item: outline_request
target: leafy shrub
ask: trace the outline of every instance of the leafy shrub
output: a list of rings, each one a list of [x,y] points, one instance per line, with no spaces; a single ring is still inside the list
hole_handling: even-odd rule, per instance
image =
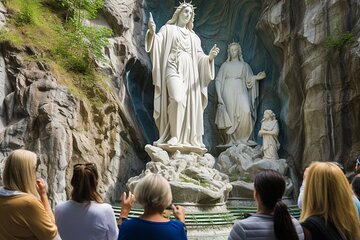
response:
[[[330,49],[340,50],[348,44],[355,42],[355,37],[353,33],[349,31],[342,32],[336,31],[336,33],[328,37],[325,42],[327,48]]]

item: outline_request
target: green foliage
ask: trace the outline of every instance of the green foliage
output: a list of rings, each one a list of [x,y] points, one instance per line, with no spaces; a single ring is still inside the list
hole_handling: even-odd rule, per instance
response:
[[[62,38],[55,49],[55,53],[59,55],[64,60],[66,68],[71,71],[82,73],[88,73],[91,68],[93,61],[91,57],[93,55],[96,59],[103,60],[103,47],[108,44],[108,37],[110,37],[112,33],[111,29],[105,28],[99,28],[89,27],[81,25],[77,27],[73,25],[69,25],[67,29],[61,31]]]
[[[12,31],[6,30],[3,28],[1,29],[0,30],[0,43],[2,43],[6,42],[13,46],[13,47],[20,48],[22,46],[23,42],[21,38],[17,34]]]
[[[20,11],[16,13],[14,19],[15,19],[15,23],[19,26],[28,25],[26,24],[31,24],[35,23],[38,17],[38,13],[39,3],[37,0],[29,1],[22,0],[21,4]]]
[[[56,4],[60,7],[67,10],[68,14],[67,14],[69,18],[79,20],[86,18],[95,18],[97,15],[98,11],[102,8],[103,4],[103,0],[56,0]]]
[[[349,31],[341,32],[338,30],[336,30],[334,34],[328,37],[325,42],[327,48],[329,49],[340,50],[346,46],[348,44],[354,43],[355,41],[355,37],[353,33]]]
[[[19,49],[29,46],[38,53],[31,57],[23,56],[29,61],[35,61],[39,59],[48,63],[59,82],[65,85],[70,89],[72,93],[81,98],[86,98],[96,107],[100,107],[106,99],[106,85],[100,74],[95,71],[95,59],[103,60],[103,47],[108,44],[108,38],[111,37],[112,31],[107,28],[98,28],[82,25],[86,21],[85,17],[95,17],[97,13],[98,9],[102,7],[102,0],[36,0],[5,0],[5,4],[9,11],[15,14],[13,18],[7,21],[6,28],[0,30],[0,43],[6,42]],[[75,8],[83,14],[70,14],[71,12],[75,13]],[[64,18],[65,14],[69,18]]]
[[[103,28],[98,28],[82,26],[79,30],[85,37],[83,40],[83,42],[86,47],[97,59],[102,60],[103,60],[103,47],[109,44],[108,37],[109,39],[112,35],[112,30],[108,28],[102,27]]]
[[[62,31],[63,38],[60,42],[56,49],[56,53],[63,57],[65,60],[65,65],[68,70],[81,73],[87,73],[90,69],[93,63],[93,58],[100,60],[104,60],[103,51],[104,46],[108,45],[108,39],[112,34],[112,30],[108,28],[98,28],[84,25],[83,23],[86,18],[95,18],[99,9],[103,6],[103,0],[58,0],[55,4],[54,1],[51,5],[63,9],[67,12],[66,19],[65,31]]]

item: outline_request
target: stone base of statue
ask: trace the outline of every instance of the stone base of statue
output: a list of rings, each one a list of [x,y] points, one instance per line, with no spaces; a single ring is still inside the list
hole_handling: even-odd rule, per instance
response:
[[[146,144],[145,149],[152,160],[146,164],[146,170],[138,176],[133,177],[128,180],[128,187],[132,192],[139,180],[145,176],[147,172],[158,173],[168,180],[172,189],[173,201],[175,203],[213,204],[226,202],[228,195],[232,188],[229,182],[228,176],[213,168],[215,161],[214,157],[210,154],[204,154],[203,156],[198,153],[201,149],[195,153],[190,149],[183,146],[177,149],[175,146],[171,146],[171,151],[166,151],[158,147]]]
[[[294,182],[290,172],[288,164],[285,159],[263,159],[262,156],[261,145],[257,145],[256,147],[251,147],[245,144],[240,144],[230,147],[219,155],[216,167],[219,171],[229,176],[230,182],[232,186],[232,190],[230,193],[230,199],[252,199],[253,195],[254,185],[253,181],[257,173],[263,170],[268,169],[276,170],[284,176],[286,184],[286,189],[283,197],[292,197],[292,193],[294,189]]]
[[[204,239],[226,240],[232,226],[236,219],[232,213],[227,209],[226,204],[227,199],[232,188],[228,176],[213,168],[215,163],[215,159],[212,155],[207,153],[203,154],[200,148],[193,152],[192,149],[185,146],[165,146],[166,151],[162,148],[146,144],[145,149],[152,160],[146,164],[146,170],[139,175],[129,179],[128,184],[129,190],[133,191],[137,183],[149,172],[160,174],[169,181],[171,187],[173,198],[173,203],[183,206],[186,210],[187,234],[189,239],[206,240]]]

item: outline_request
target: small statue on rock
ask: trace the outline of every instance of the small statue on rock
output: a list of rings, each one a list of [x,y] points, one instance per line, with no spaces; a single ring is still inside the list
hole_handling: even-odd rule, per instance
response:
[[[278,160],[279,158],[278,153],[277,153],[280,147],[280,144],[278,140],[279,128],[278,121],[277,123],[276,117],[272,110],[265,110],[261,125],[261,128],[259,132],[259,136],[264,138],[263,139],[263,145],[262,149],[264,157],[262,158],[267,159],[271,159]]]

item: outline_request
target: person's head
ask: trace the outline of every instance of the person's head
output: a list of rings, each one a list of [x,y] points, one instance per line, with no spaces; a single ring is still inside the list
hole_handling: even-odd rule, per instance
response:
[[[135,188],[134,193],[136,199],[144,208],[146,210],[148,209],[157,210],[161,212],[167,207],[171,205],[172,201],[172,195],[170,185],[168,181],[163,177],[159,174],[149,173],[142,179],[138,183]]]
[[[256,201],[260,204],[267,210],[266,212],[274,212],[274,226],[275,234],[278,239],[283,240],[287,239],[289,240],[298,239],[298,235],[294,226],[287,207],[285,203],[282,202],[282,197],[284,193],[286,184],[284,179],[280,173],[276,171],[272,170],[265,170],[256,174],[254,182],[254,193]]]
[[[3,184],[6,189],[19,191],[32,194],[37,196],[36,185],[36,170],[37,158],[36,154],[30,151],[19,149],[11,152],[9,156],[7,157],[5,165],[3,172]]]
[[[194,11],[195,7],[190,3],[183,2],[177,7],[172,17],[167,23],[167,24],[178,25],[184,23],[187,29],[191,30],[193,29],[194,15],[195,17]]]
[[[236,58],[241,61],[243,61],[242,50],[240,44],[235,42],[233,42],[228,45],[228,56],[227,61],[231,61]]]
[[[72,200],[82,203],[83,202],[87,202],[94,201],[99,203],[102,202],[102,198],[100,194],[99,194],[97,190],[98,182],[98,178],[99,178],[96,166],[94,163],[87,163],[85,164],[78,164],[74,165],[73,171],[73,175],[71,180],[71,184],[73,188],[71,195]]]
[[[352,183],[352,189],[355,194],[359,200],[360,198],[360,174],[356,175],[353,179],[351,185]]]
[[[303,206],[300,218],[300,221],[304,221],[311,216],[318,215],[322,216],[325,220],[334,223],[339,232],[340,232],[349,239],[360,239],[359,221],[353,200],[350,185],[342,170],[335,164],[330,162],[314,162],[309,167],[307,171],[306,184],[305,183]]]

